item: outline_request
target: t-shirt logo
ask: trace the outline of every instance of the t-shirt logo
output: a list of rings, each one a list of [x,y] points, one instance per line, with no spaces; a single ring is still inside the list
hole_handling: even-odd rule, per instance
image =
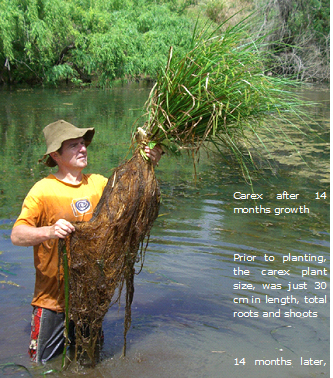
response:
[[[90,201],[86,198],[83,199],[75,200],[72,201],[72,207],[74,215],[77,217],[83,214],[89,214],[92,212],[91,205]]]

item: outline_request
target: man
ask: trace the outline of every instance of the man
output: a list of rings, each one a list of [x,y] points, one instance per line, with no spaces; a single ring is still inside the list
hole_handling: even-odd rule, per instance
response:
[[[45,164],[50,167],[58,166],[57,172],[46,177],[38,182],[32,187],[24,201],[21,212],[12,229],[11,238],[13,244],[20,246],[34,246],[34,262],[36,273],[34,296],[32,302],[33,310],[31,326],[31,338],[29,352],[33,361],[43,363],[62,352],[64,345],[64,283],[62,279],[59,284],[58,265],[58,238],[64,238],[75,230],[72,221],[89,221],[107,183],[107,178],[97,174],[85,174],[81,172],[87,165],[87,148],[91,142],[95,132],[94,128],[78,128],[62,119],[46,126],[43,131],[47,147],[46,153],[40,161],[46,159]],[[156,146],[153,150],[146,147],[145,152],[155,166],[159,160],[162,152],[160,147]]]

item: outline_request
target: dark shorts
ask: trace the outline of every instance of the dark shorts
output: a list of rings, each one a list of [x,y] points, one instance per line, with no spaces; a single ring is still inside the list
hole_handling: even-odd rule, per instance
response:
[[[31,334],[29,352],[32,361],[40,363],[44,363],[57,356],[63,352],[65,341],[64,331],[65,329],[65,313],[58,313],[45,308],[35,307],[33,309],[31,325]],[[71,320],[69,323],[69,346],[75,346],[75,329],[74,324]],[[96,352],[98,353],[103,344],[104,336],[102,329],[101,328]],[[89,329],[85,328],[86,335],[89,335]]]
[[[32,315],[31,328],[31,334],[29,352],[32,361],[37,362],[41,362],[43,363],[62,353],[63,351],[65,341],[64,334],[64,329],[65,313],[58,313],[44,308],[34,307]]]

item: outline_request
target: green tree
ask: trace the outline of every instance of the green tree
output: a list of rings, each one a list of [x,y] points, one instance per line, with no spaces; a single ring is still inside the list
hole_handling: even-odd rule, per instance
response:
[[[164,68],[170,46],[174,47],[175,54],[182,53],[190,45],[195,21],[193,17],[196,13],[184,12],[188,7],[202,9],[202,3],[206,6],[207,12],[200,12],[200,19],[204,21],[208,13],[214,21],[214,14],[218,1],[203,2],[197,5],[197,0],[26,0],[0,0],[0,83],[56,84],[63,81],[79,84],[92,82],[100,86],[109,85],[116,78],[134,78],[146,76],[155,77],[160,70]],[[318,78],[323,81],[329,77],[329,0],[256,0],[257,8],[262,10],[262,21],[253,27],[253,34],[263,33],[271,36],[270,45],[274,55],[271,71],[280,74],[292,74],[302,78]],[[227,1],[223,1],[223,11],[228,9]],[[253,4],[252,0],[247,0],[246,4]]]
[[[75,82],[89,82],[95,78],[100,85],[105,85],[115,79],[127,76],[154,75],[165,62],[170,44],[181,47],[189,43],[192,32],[192,21],[171,11],[170,7],[164,4],[157,5],[153,2],[144,4],[139,1],[125,1],[111,0],[107,1],[73,0],[0,0],[0,63],[3,68],[1,72],[1,81],[41,83],[56,83],[66,79]]]

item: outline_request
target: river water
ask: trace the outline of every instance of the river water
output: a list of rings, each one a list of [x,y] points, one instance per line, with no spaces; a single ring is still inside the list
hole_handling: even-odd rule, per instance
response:
[[[73,366],[61,372],[61,361],[56,360],[44,366],[36,366],[30,363],[27,353],[29,339],[32,295],[34,284],[32,248],[14,247],[10,241],[10,230],[26,193],[36,180],[48,174],[48,169],[37,163],[45,149],[41,131],[49,123],[62,118],[80,127],[96,127],[94,141],[89,148],[89,171],[109,176],[112,169],[128,156],[131,132],[149,92],[148,83],[115,86],[112,90],[36,89],[4,90],[0,93],[1,124],[0,183],[0,276],[1,311],[0,376],[22,377],[48,375],[59,377],[72,377],[76,376],[122,378],[171,378],[306,377],[329,376],[329,90],[324,87],[307,89],[301,94],[318,103],[312,127],[317,132],[310,138],[296,138],[295,142],[304,160],[284,145],[276,145],[273,152],[275,176],[267,169],[254,181],[253,192],[233,166],[227,164],[218,156],[202,153],[194,171],[192,160],[185,155],[177,158],[165,156],[156,171],[161,186],[162,202],[159,218],[155,221],[142,272],[135,277],[135,293],[132,308],[132,325],[128,335],[127,357],[122,360],[124,305],[109,310],[103,324],[105,339],[100,363],[93,369]],[[258,200],[239,198],[250,193],[258,193]]]

